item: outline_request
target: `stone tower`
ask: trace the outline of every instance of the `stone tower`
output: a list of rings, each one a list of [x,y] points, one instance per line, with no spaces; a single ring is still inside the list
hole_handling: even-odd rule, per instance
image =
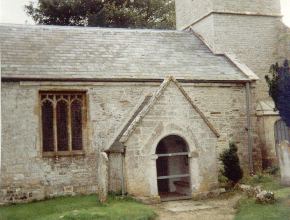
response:
[[[272,164],[276,157],[275,149],[274,126],[275,122],[279,119],[278,113],[273,111],[270,106],[274,105],[268,95],[268,90],[264,76],[268,73],[270,65],[276,62],[280,62],[290,55],[290,46],[284,46],[289,44],[290,33],[289,28],[286,28],[281,21],[280,4],[280,0],[179,0],[175,0],[176,8],[176,25],[178,30],[192,30],[217,54],[230,54],[249,67],[260,78],[256,83],[252,85],[252,108],[253,134],[255,142],[255,149],[259,151],[263,158],[264,167]],[[263,108],[266,106],[270,107],[267,109]]]
[[[257,99],[267,98],[267,90],[264,77],[268,72],[270,65],[278,61],[280,57],[277,52],[279,41],[279,34],[282,27],[280,9],[280,0],[191,0],[176,0],[176,7],[177,29],[186,29],[190,28],[200,35],[208,45],[212,48],[215,53],[229,53],[233,54],[242,62],[252,69],[260,78],[257,84]]]

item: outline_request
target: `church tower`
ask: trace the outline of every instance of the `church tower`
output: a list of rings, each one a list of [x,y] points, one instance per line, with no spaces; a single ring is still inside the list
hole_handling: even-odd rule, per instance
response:
[[[178,30],[190,30],[194,32],[209,46],[214,53],[219,54],[230,54],[250,68],[260,79],[252,85],[252,112],[253,132],[255,149],[259,151],[263,159],[263,166],[266,167],[273,164],[276,159],[275,142],[275,124],[279,118],[278,112],[273,111],[274,104],[268,94],[268,88],[265,79],[265,75],[268,74],[270,66],[274,63],[279,62],[286,58],[290,55],[289,51],[285,53],[286,49],[280,48],[290,48],[285,46],[290,40],[285,39],[284,33],[290,36],[290,31],[281,21],[280,0],[175,0],[176,8],[176,25]]]
[[[264,77],[268,72],[270,65],[282,59],[278,54],[277,50],[280,38],[279,33],[282,27],[280,9],[280,0],[190,0],[175,0],[176,4],[176,25],[179,30],[191,29],[202,37],[204,41],[208,44],[215,53],[229,53],[234,55],[242,62],[254,71],[260,78],[257,84],[257,95],[258,99],[268,98],[266,83]]]

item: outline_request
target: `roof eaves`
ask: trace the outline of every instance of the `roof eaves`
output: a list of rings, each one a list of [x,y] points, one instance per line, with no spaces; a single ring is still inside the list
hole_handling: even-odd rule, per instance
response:
[[[240,62],[233,54],[225,53],[224,56],[229,60],[240,70],[247,76],[249,80],[254,81],[259,80],[259,78],[248,66],[243,63]]]
[[[128,78],[122,77],[112,77],[108,78],[98,77],[86,77],[76,76],[72,77],[71,75],[65,76],[30,76],[14,75],[2,74],[1,79],[2,82],[155,82],[162,83],[164,79],[165,78],[140,78],[126,77]],[[186,78],[177,78],[179,77],[175,78],[180,82],[185,83],[244,83],[250,81],[247,79],[205,79],[201,78],[197,79],[197,78],[192,79]]]

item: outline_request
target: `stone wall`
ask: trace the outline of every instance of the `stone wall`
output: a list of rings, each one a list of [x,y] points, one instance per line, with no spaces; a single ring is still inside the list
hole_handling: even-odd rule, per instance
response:
[[[219,13],[223,12],[228,13],[246,14],[269,15],[280,15],[280,0],[263,0],[262,2],[259,0],[234,0],[236,1],[228,0],[193,0],[195,1],[189,0],[175,0],[176,8],[176,25],[178,30],[181,30],[191,25],[211,12],[217,12]]]
[[[181,30],[189,26],[195,21],[201,18],[212,11],[213,7],[212,0],[199,0],[195,1],[189,0],[175,0],[176,20],[176,26],[177,30]]]
[[[290,29],[281,22],[280,11],[280,0],[267,0],[263,1],[257,0],[216,0],[206,1],[198,0],[194,1],[184,0],[176,0],[176,7],[177,29],[183,29],[191,25],[191,27],[211,48],[216,53],[225,53],[232,54],[241,62],[247,65],[259,78],[255,91],[256,96],[252,97],[253,106],[261,100],[268,99],[268,88],[265,79],[265,75],[268,74],[270,66],[274,63],[281,62],[286,58],[290,58]],[[269,160],[273,160],[273,151],[275,148],[271,142],[264,142],[273,138],[266,134],[259,128],[266,127],[273,133],[272,121],[267,118],[258,117],[260,118],[253,118],[254,135],[255,141],[255,162],[263,156],[264,164],[268,164]],[[262,151],[260,155],[258,151]]]
[[[248,66],[260,79],[257,83],[257,99],[268,98],[268,90],[264,76],[268,74],[270,66],[278,60],[278,41],[281,22],[279,17],[250,16],[240,15],[213,14],[192,26],[193,30],[202,36],[207,43],[213,48],[215,53],[225,53],[234,54],[237,59]]]
[[[0,202],[11,202],[26,201],[58,195],[80,193],[91,193],[96,192],[98,185],[97,173],[98,161],[98,153],[109,147],[120,131],[131,116],[138,103],[144,99],[145,95],[154,92],[161,83],[77,83],[23,82],[19,83],[2,83],[2,157]],[[47,90],[72,90],[77,89],[87,91],[88,109],[88,122],[85,151],[85,156],[72,157],[42,158],[39,133],[40,129],[39,118],[39,106],[38,91]],[[219,131],[221,136],[218,142],[218,153],[223,148],[227,147],[229,140],[237,141],[242,162],[246,164],[247,158],[247,142],[245,106],[245,88],[239,84],[197,84],[183,84],[184,88],[199,107]],[[110,190],[120,190],[120,177],[115,177],[116,183],[110,183]],[[120,165],[111,164],[112,168]],[[158,112],[162,116],[163,112]],[[119,159],[115,159],[118,164]]]
[[[279,41],[278,50],[279,60],[277,61],[283,62],[283,61],[286,57],[289,61],[290,59],[290,28],[284,25],[281,25],[281,28],[279,34]]]
[[[158,197],[156,166],[156,147],[161,139],[169,135],[177,135],[181,137],[187,142],[191,156],[189,163],[191,189],[192,193],[197,193],[209,191],[217,187],[217,170],[216,143],[217,138],[213,132],[198,113],[194,109],[178,88],[173,82],[169,82],[169,84],[157,97],[148,111],[137,125],[135,129],[129,138],[125,143],[126,147],[125,168],[126,166],[126,180],[128,193],[135,196]]]
[[[27,201],[35,199],[40,199],[57,195],[80,193],[93,193],[97,191],[98,183],[97,177],[98,157],[98,153],[108,147],[118,129],[122,124],[134,106],[142,96],[152,89],[146,86],[107,85],[105,90],[104,85],[90,86],[83,86],[81,83],[74,86],[72,84],[66,85],[62,83],[48,83],[45,85],[30,83],[2,83],[2,152],[1,181],[0,202],[8,202]],[[88,107],[88,124],[86,140],[87,138],[87,143],[84,156],[73,157],[43,158],[41,152],[40,127],[39,114],[38,91],[42,89],[61,89],[66,90],[79,89],[87,91]]]
[[[278,160],[276,152],[274,126],[275,126],[275,122],[280,118],[278,115],[260,115],[262,116],[258,116],[259,135],[262,144],[261,151],[263,159],[262,167],[266,169],[267,168],[273,166],[278,165]]]
[[[202,36],[204,40],[208,43],[215,53],[224,53],[233,54],[241,62],[247,65],[260,78],[257,82],[254,92],[256,96],[251,96],[254,109],[259,100],[263,100],[268,98],[268,88],[265,79],[265,75],[268,74],[270,66],[274,63],[281,60],[281,50],[278,49],[280,32],[279,31],[282,24],[279,17],[256,16],[244,15],[218,14],[212,14],[192,26],[193,30]],[[271,148],[264,146],[265,144],[261,138],[264,134],[262,133],[258,133],[258,127],[263,126],[256,123],[264,121],[262,120],[257,121],[257,118],[253,118],[253,134],[255,141],[254,151],[255,159],[254,161],[258,162],[263,155],[272,155],[271,150],[267,152],[266,151]],[[261,162],[256,167],[261,167]],[[273,158],[262,158],[266,160]],[[264,151],[261,155],[259,151]]]
[[[228,0],[211,0],[214,2],[213,5],[214,11],[223,12],[247,13],[251,13],[261,15],[279,15],[280,13],[280,1],[278,0],[262,0],[264,1],[258,0],[234,0],[236,1]]]

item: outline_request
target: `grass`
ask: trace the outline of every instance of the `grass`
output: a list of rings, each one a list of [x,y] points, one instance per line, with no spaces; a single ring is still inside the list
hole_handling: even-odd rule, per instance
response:
[[[127,220],[131,219],[142,220],[152,219],[156,216],[152,209],[130,198],[123,198],[114,196],[110,196],[108,202],[105,204],[100,204],[97,200],[97,195],[90,195],[88,196],[60,197],[48,200],[24,204],[20,204],[0,207],[0,220],[59,220],[81,220],[112,219]]]
[[[290,220],[290,187],[283,187],[279,184],[279,180],[269,175],[257,175],[251,178],[246,181],[246,183],[254,186],[259,185],[264,189],[274,191],[277,202],[273,204],[269,204],[265,205],[261,204],[257,204],[253,198],[247,198],[245,197],[241,199],[239,203],[238,212],[234,220]]]
[[[260,186],[265,190],[277,190],[283,188],[280,184],[279,182],[279,178],[277,175],[276,177],[268,174],[258,174],[252,177],[248,177],[248,178],[244,180],[244,183],[252,186]]]

